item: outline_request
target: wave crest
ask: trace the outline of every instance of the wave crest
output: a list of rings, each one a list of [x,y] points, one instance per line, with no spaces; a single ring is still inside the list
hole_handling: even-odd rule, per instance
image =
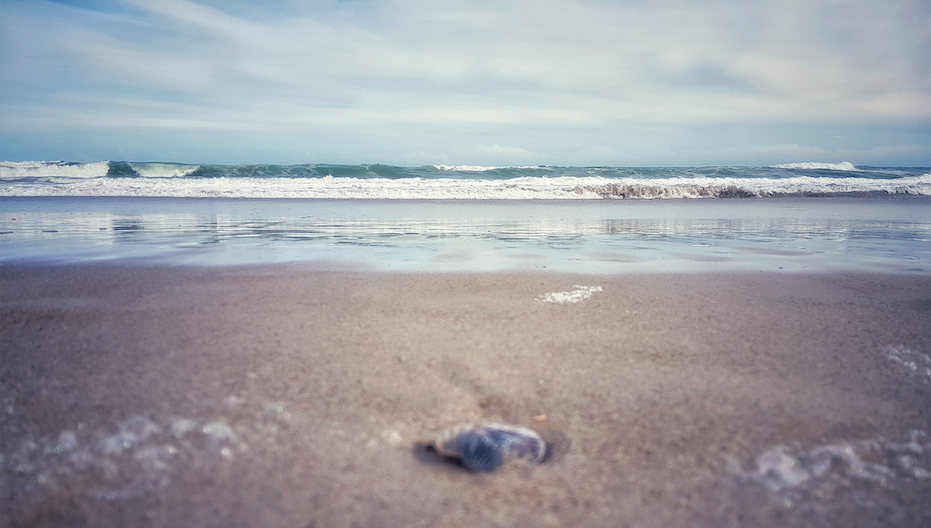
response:
[[[140,176],[150,178],[172,178],[189,176],[201,167],[198,165],[187,165],[171,163],[139,163],[133,162],[128,164],[132,169],[136,173]]]
[[[109,169],[109,161],[100,161],[88,163],[77,163],[57,161],[33,161],[17,162],[1,161],[0,166],[0,178],[5,179],[61,177],[76,178],[97,178],[106,176]]]
[[[773,168],[788,169],[826,170],[851,171],[855,171],[859,170],[850,162],[831,163],[819,162],[798,162],[794,163],[772,165]]]
[[[436,170],[458,172],[483,172],[496,170],[500,167],[490,166],[466,165],[432,165]]]
[[[687,184],[661,185],[618,183],[610,183],[601,185],[580,187],[579,193],[590,192],[596,194],[602,198],[645,199],[678,198],[738,198],[759,197],[760,193],[735,185],[705,185]]]

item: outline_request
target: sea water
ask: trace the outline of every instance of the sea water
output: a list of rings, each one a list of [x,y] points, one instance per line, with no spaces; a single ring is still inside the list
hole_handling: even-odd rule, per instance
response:
[[[29,261],[75,262],[109,260],[204,265],[221,265],[303,261],[336,269],[358,268],[392,271],[458,271],[528,269],[598,273],[655,271],[757,270],[812,271],[843,269],[924,273],[931,270],[931,169],[858,167],[848,163],[793,163],[767,167],[687,167],[663,168],[585,167],[521,167],[341,165],[197,165],[114,162],[0,162],[0,262]]]

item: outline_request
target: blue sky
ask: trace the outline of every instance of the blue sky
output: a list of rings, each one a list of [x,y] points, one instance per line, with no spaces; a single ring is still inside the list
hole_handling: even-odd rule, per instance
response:
[[[417,165],[434,163],[592,165],[761,165],[800,161],[843,161],[873,165],[931,165],[931,4],[926,0],[706,0],[491,0],[267,0],[262,2],[166,0],[4,1],[0,4],[0,160],[137,160],[201,163],[383,163]]]

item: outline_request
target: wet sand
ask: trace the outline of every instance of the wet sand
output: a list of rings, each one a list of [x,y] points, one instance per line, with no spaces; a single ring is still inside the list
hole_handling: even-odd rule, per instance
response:
[[[410,274],[320,271],[305,265],[206,268],[107,265],[0,267],[0,526],[412,526],[931,526],[931,363],[931,277],[915,274],[811,274],[749,273],[573,275],[550,273]],[[549,457],[541,466],[510,466],[491,474],[473,474],[415,446],[434,432],[464,421],[501,421],[534,428],[552,445]],[[576,285],[602,287],[576,303],[545,302],[547,293],[573,292]]]

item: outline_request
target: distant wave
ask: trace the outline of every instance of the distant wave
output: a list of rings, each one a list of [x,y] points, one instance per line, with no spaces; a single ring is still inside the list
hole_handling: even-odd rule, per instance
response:
[[[433,165],[434,168],[441,171],[471,172],[482,172],[496,170],[500,167],[490,166],[464,165]]]
[[[518,167],[442,166],[402,167],[386,165],[336,165],[320,164],[286,165],[245,164],[237,165],[197,165],[170,163],[109,162],[75,163],[55,162],[0,162],[0,196],[117,196],[261,198],[510,200],[533,199],[599,199],[733,198],[783,196],[828,196],[866,194],[896,194],[931,195],[931,175],[926,168],[856,168],[849,164],[797,163],[768,167],[678,167],[660,168],[606,167]]]
[[[828,170],[847,171],[855,171],[859,170],[854,165],[849,162],[832,163],[814,162],[799,162],[797,163],[778,164],[772,166],[773,168],[788,169]]]
[[[1,161],[0,166],[0,178],[6,179],[27,178],[65,177],[72,178],[94,178],[106,176],[109,170],[109,162],[103,161],[88,163],[74,163],[59,161],[33,161],[17,162]]]
[[[436,170],[454,172],[485,172],[507,170],[551,170],[551,167],[541,166],[490,166],[468,165],[432,165]]]

